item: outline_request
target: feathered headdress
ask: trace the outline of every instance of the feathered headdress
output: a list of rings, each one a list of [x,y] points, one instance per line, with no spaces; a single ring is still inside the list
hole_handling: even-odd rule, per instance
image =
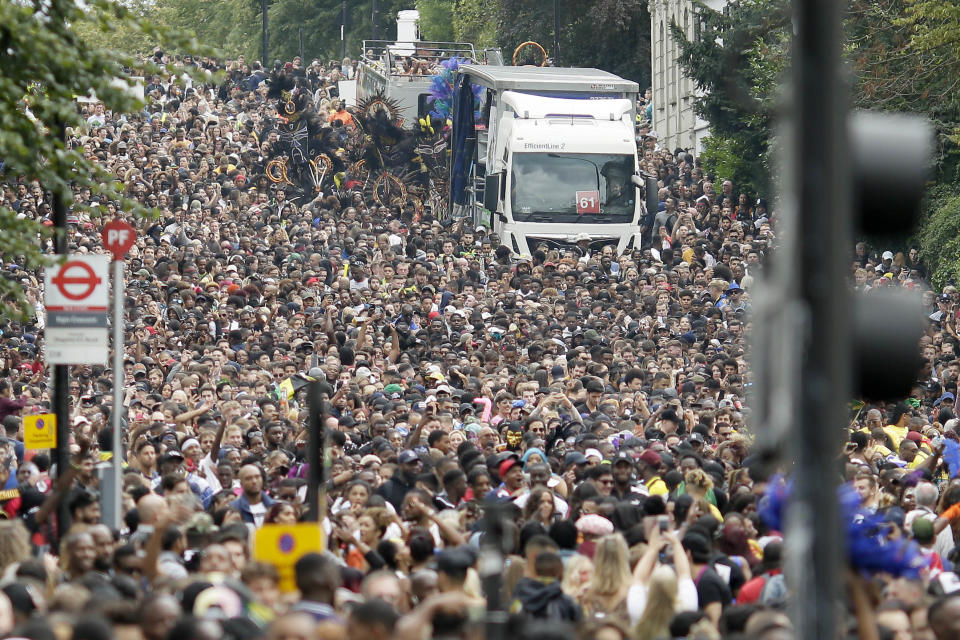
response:
[[[430,94],[427,100],[433,107],[429,114],[433,121],[441,124],[445,123],[451,117],[455,83],[456,72],[461,65],[471,62],[460,56],[454,56],[442,62],[438,73],[432,76]],[[474,94],[475,114],[475,120],[480,116],[478,112],[482,87],[474,84],[470,86]]]
[[[862,508],[860,497],[848,483],[838,489],[839,516],[845,530],[846,546],[849,565],[857,570],[868,573],[886,572],[896,576],[915,578],[926,562],[916,544],[908,540],[891,540],[887,537],[888,525],[882,514],[872,513]],[[792,485],[779,476],[773,476],[770,480],[765,494],[758,504],[757,514],[767,526],[778,531],[783,531],[786,506],[792,492]]]

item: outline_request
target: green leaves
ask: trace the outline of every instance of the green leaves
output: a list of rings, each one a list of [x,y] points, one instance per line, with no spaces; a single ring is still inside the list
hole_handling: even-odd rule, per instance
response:
[[[690,39],[676,22],[671,27],[671,33],[680,44],[682,53],[678,61],[685,72],[704,93],[696,99],[695,108],[698,114],[710,122],[712,135],[702,158],[705,168],[710,175],[732,179],[737,188],[763,195],[770,193],[770,141],[778,87],[789,62],[789,3],[785,0],[738,0],[730,3],[725,11],[719,12],[700,2],[696,3],[694,20],[700,24],[699,36]]]
[[[139,34],[147,42],[185,51],[190,40],[175,32],[152,25],[143,13],[108,0],[87,0],[82,4],[64,0],[49,0],[40,4],[0,2],[0,159],[3,163],[3,180],[36,182],[68,203],[73,203],[73,187],[90,189],[94,193],[119,202],[121,209],[135,215],[148,215],[148,210],[136,201],[126,197],[104,168],[86,159],[82,148],[64,143],[64,134],[79,134],[87,128],[74,99],[95,94],[110,112],[131,113],[143,105],[129,90],[132,75],[150,74],[161,69],[110,48],[113,33]],[[0,206],[0,258],[5,264],[16,260],[31,270],[44,265],[44,250],[52,232],[37,219],[22,217],[8,207]],[[5,301],[0,314],[20,317],[29,312],[20,283],[0,277],[0,297]]]

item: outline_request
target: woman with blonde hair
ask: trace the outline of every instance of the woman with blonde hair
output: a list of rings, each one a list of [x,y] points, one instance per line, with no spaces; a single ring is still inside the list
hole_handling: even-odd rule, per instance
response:
[[[669,626],[675,611],[675,605],[678,593],[677,577],[671,568],[663,564],[654,569],[650,576],[648,585],[647,604],[635,628],[634,640],[654,640],[666,637],[670,637]]]
[[[569,558],[564,567],[564,573],[561,585],[562,589],[565,593],[576,601],[580,602],[589,587],[593,570],[593,562],[586,556],[579,554],[574,554]]]
[[[669,636],[666,630],[675,612],[681,611],[696,610],[698,606],[697,588],[692,578],[689,560],[680,541],[674,533],[667,531],[661,533],[660,526],[653,526],[648,534],[648,545],[634,571],[632,584],[627,595],[627,611],[631,622],[636,624],[636,638],[643,640],[658,638],[663,635]],[[659,563],[661,552],[672,557],[673,566]]]
[[[583,597],[582,606],[586,615],[610,615],[626,617],[626,598],[632,582],[630,573],[629,552],[625,539],[621,534],[616,533],[602,537],[597,542],[593,560],[594,568],[589,585]]]

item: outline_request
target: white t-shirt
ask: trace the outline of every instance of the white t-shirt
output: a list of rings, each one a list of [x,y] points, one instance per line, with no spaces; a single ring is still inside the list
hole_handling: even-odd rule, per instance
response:
[[[262,501],[255,504],[250,504],[250,511],[253,516],[256,529],[262,527],[267,512],[267,508]]]
[[[627,608],[632,626],[637,624],[647,605],[648,586],[641,583],[634,583],[630,588],[627,595]],[[683,611],[695,611],[698,607],[698,600],[697,587],[691,578],[678,580],[677,604],[676,602],[675,613]]]
[[[217,465],[212,461],[210,454],[206,454],[201,460],[198,465],[198,469],[202,472],[199,476],[205,479],[214,493],[218,493],[222,488],[222,487],[216,474]]]

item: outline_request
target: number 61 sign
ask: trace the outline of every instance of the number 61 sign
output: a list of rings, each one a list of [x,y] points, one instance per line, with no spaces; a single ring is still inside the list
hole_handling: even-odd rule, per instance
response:
[[[589,213],[600,214],[600,196],[599,191],[576,191],[576,206],[578,214],[584,214]]]

